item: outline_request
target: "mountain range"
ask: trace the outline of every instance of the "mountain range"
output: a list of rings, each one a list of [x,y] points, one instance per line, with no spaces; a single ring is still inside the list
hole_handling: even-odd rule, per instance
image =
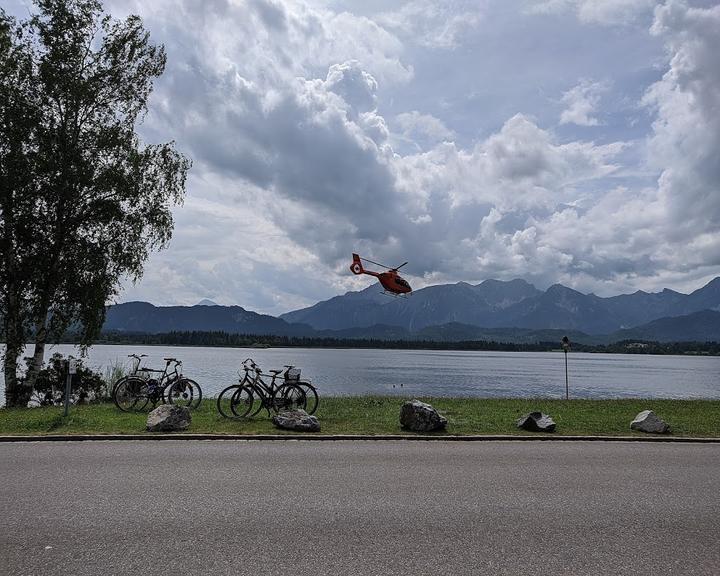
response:
[[[477,285],[462,283],[430,286],[416,291],[408,298],[394,298],[383,294],[379,284],[358,292],[350,292],[277,317],[255,313],[238,306],[219,306],[205,299],[196,306],[159,307],[143,302],[130,302],[108,307],[104,331],[160,333],[174,331],[222,331],[234,333],[319,337],[440,340],[491,340],[511,342],[530,342],[544,340],[558,340],[565,332],[575,341],[591,344],[626,339],[643,339],[663,341],[693,341],[720,340],[720,276],[688,295],[666,289],[657,293],[638,291],[632,294],[604,298],[591,294],[584,294],[557,283],[543,292],[520,278],[510,281],[487,280]]]
[[[543,292],[523,280],[506,281],[488,280],[476,285],[461,282],[456,284],[431,286],[414,292],[410,298],[395,298],[384,296],[376,285],[359,292],[352,292],[318,303],[313,306],[284,314],[279,317],[291,323],[305,323],[319,330],[326,329],[337,330],[372,326],[379,323],[401,327],[413,332],[432,326],[455,322],[487,328],[512,327],[516,328],[577,330],[590,334],[605,334],[642,325],[664,317],[682,316],[705,310],[720,311],[720,276],[688,295],[666,289],[657,293],[638,291],[633,294],[604,298],[591,294],[584,294],[557,283]]]

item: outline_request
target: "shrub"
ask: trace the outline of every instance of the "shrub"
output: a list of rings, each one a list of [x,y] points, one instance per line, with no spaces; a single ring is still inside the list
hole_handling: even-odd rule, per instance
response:
[[[38,373],[33,392],[34,403],[42,405],[59,405],[64,403],[66,380],[66,361],[72,357],[64,358],[61,353],[56,353],[48,360],[48,365]],[[108,386],[100,373],[95,372],[84,366],[82,359],[76,359],[77,373],[72,376],[70,401],[75,404],[104,400],[108,395]]]

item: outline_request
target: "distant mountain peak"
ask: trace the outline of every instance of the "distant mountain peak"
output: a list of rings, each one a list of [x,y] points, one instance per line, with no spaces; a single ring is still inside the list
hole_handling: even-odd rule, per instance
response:
[[[508,281],[506,281],[495,279],[487,279],[476,285],[477,286],[483,286],[487,287],[492,286],[522,286],[535,287],[525,280],[520,278],[516,278]]]
[[[720,288],[720,276],[718,276],[710,281],[703,287],[699,290],[705,289],[712,288]]]
[[[583,294],[560,283],[557,283],[552,285],[545,291],[549,294],[554,293],[568,293],[581,295]]]
[[[196,306],[217,306],[218,304],[211,300],[207,299],[202,299],[201,301],[196,304]]]

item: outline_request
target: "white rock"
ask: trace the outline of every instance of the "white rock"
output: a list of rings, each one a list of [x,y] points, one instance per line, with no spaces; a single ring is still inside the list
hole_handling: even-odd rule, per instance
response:
[[[447,424],[447,419],[440,415],[434,407],[429,404],[421,402],[417,400],[413,400],[404,403],[401,408],[400,415],[400,423],[402,427],[414,431],[423,432],[446,429]]]
[[[273,416],[272,421],[275,426],[279,428],[298,431],[303,431],[318,432],[321,428],[318,419],[314,416],[309,415],[302,409],[282,412],[277,415]]]
[[[178,431],[187,429],[191,422],[191,415],[190,411],[187,407],[168,404],[163,404],[153,410],[148,414],[147,423],[147,431]]]
[[[639,413],[635,418],[630,425],[631,429],[649,433],[657,433],[661,434],[669,432],[670,428],[668,424],[661,419],[651,410],[646,410]]]

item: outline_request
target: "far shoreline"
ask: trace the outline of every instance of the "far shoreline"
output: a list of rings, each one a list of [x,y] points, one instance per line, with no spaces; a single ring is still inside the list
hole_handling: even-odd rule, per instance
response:
[[[148,333],[104,334],[90,346],[133,346],[209,348],[223,348],[257,350],[280,348],[351,350],[355,349],[409,351],[530,352],[564,352],[559,341],[521,342],[507,342],[480,340],[447,341],[315,338],[287,336],[233,334],[221,332],[172,332],[153,334]],[[591,344],[572,342],[569,353],[578,352],[597,354],[606,354],[692,356],[720,356],[720,342],[665,342],[633,340],[604,344]],[[79,346],[79,339],[65,336],[58,344]],[[30,341],[26,346],[34,346]]]

